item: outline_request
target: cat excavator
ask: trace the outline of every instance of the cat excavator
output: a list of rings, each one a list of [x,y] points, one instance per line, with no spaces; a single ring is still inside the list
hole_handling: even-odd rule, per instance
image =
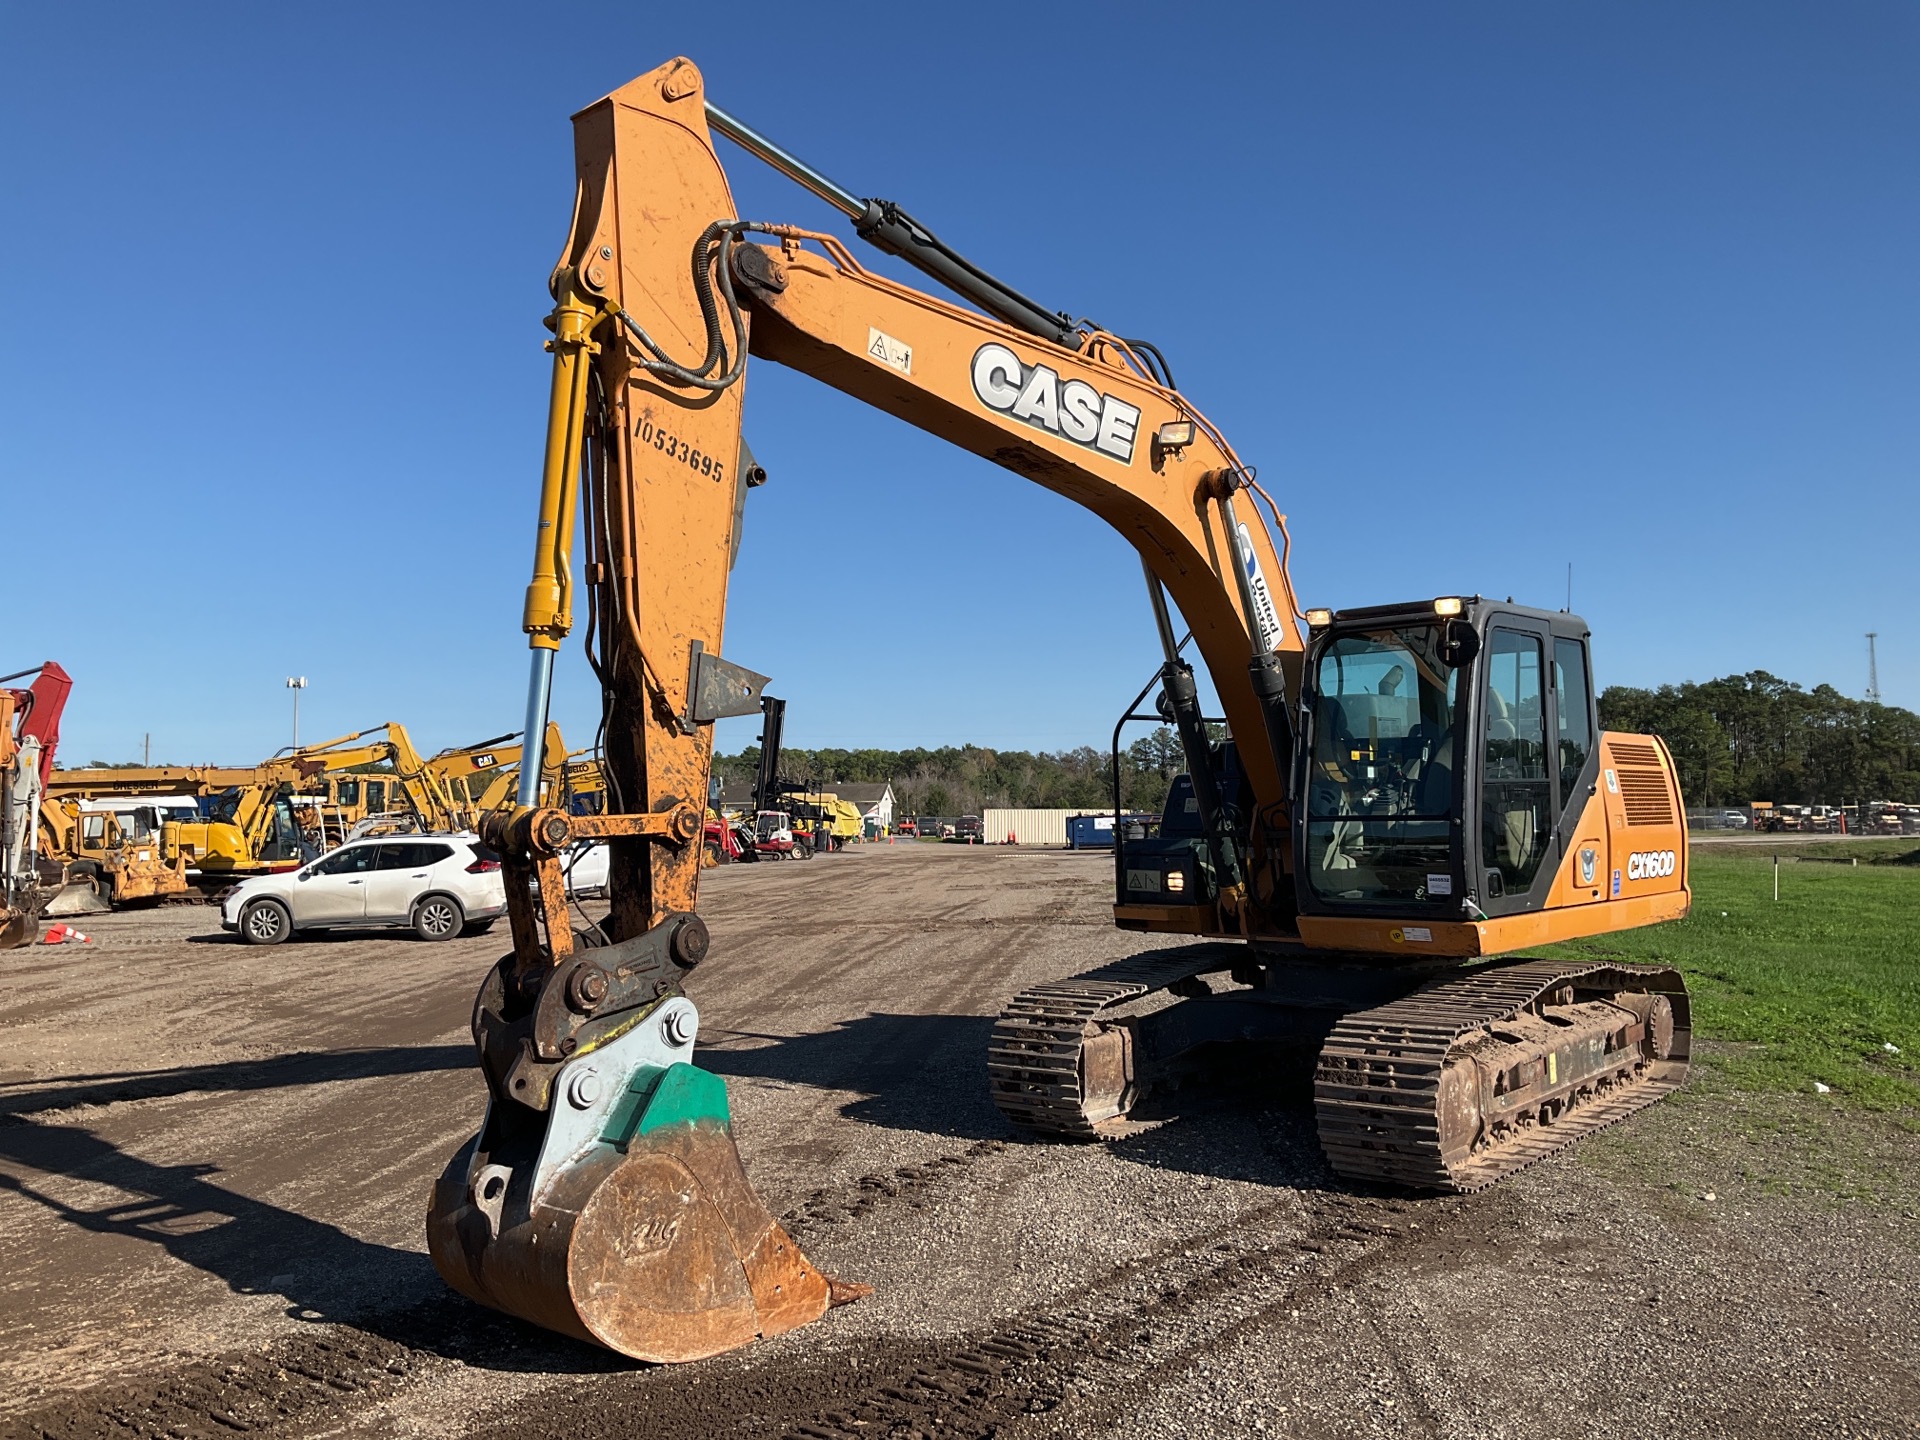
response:
[[[533,652],[524,733],[547,723],[555,653],[574,625],[576,517],[584,517],[585,646],[602,688],[607,807],[588,817],[541,805],[528,769],[515,805],[482,822],[505,864],[514,946],[482,983],[472,1025],[489,1099],[478,1133],[449,1161],[429,1204],[428,1245],[441,1276],[471,1299],[652,1362],[693,1360],[805,1325],[865,1289],[826,1277],[757,1199],[738,1159],[723,1081],[694,1064],[698,1019],[687,981],[710,947],[696,904],[714,720],[757,710],[766,678],[721,656],[724,616],[748,490],[765,479],[740,435],[748,357],[790,367],[1075,501],[1112,526],[1139,551],[1160,668],[1126,714],[1174,725],[1187,759],[1158,828],[1124,825],[1114,854],[1115,923],[1167,944],[1012,997],[990,1034],[985,1081],[1008,1120],[1038,1135],[1095,1139],[1114,1132],[1152,1088],[1245,1041],[1306,1041],[1318,1055],[1312,1086],[1320,1141],[1337,1175],[1430,1191],[1477,1190],[1638,1109],[1682,1083],[1691,1037],[1686,987],[1673,969],[1519,955],[1531,947],[1684,917],[1690,906],[1683,812],[1672,758],[1660,739],[1599,731],[1585,624],[1575,616],[1462,593],[1334,611],[1298,609],[1288,572],[1286,518],[1222,433],[1178,388],[1158,347],[1039,304],[959,255],[897,204],[848,191],[709,101],[701,71],[680,57],[574,116],[577,188],[571,231],[551,279],[552,385],[534,564],[522,619]],[[937,282],[949,299],[869,271],[836,235],[737,218],[715,136],[770,165],[846,215],[857,236]],[[609,847],[610,918],[589,937],[571,928],[560,860],[581,840]],[[1206,665],[1222,714],[1204,714],[1193,655]]]

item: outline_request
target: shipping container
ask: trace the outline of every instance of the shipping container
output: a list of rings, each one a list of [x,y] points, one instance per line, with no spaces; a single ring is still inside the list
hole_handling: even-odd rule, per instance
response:
[[[982,826],[986,842],[992,844],[1014,843],[1019,845],[1064,847],[1067,843],[1067,825],[1070,818],[1097,813],[1091,810],[1062,808],[1034,809],[997,808],[984,810],[982,818]]]

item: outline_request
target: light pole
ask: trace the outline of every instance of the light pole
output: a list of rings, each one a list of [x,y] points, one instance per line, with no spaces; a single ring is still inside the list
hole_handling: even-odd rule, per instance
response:
[[[300,692],[308,686],[307,677],[288,677],[285,683],[287,688],[293,691],[293,748],[297,750],[299,745],[298,734],[298,727]]]

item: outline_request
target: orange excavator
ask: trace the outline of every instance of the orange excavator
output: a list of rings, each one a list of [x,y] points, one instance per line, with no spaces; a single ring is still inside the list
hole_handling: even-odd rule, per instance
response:
[[[1690,905],[1683,812],[1672,759],[1659,739],[1599,731],[1585,624],[1576,616],[1460,594],[1338,611],[1298,610],[1286,564],[1286,520],[1225,437],[1178,388],[1157,347],[1039,305],[956,253],[898,205],[848,192],[708,101],[699,69],[677,58],[577,114],[573,229],[551,278],[553,378],[535,561],[522,619],[533,654],[525,733],[546,724],[554,654],[573,627],[575,515],[584,512],[587,652],[603,688],[607,813],[580,817],[541,806],[531,785],[483,827],[505,861],[514,947],[484,981],[472,1024],[490,1099],[481,1127],[436,1184],[427,1235],[439,1273],[471,1298],[637,1358],[689,1361],[808,1323],[859,1290],[825,1278],[755,1197],[739,1164],[722,1081],[693,1064],[698,1015],[685,984],[710,944],[696,902],[714,720],[758,709],[764,677],[720,657],[727,590],[749,488],[764,479],[741,437],[742,381],[750,356],[794,368],[1071,499],[1117,529],[1139,552],[1162,663],[1126,716],[1173,724],[1187,758],[1156,833],[1123,825],[1115,847],[1115,923],[1179,942],[1014,996],[991,1033],[986,1081],[1008,1120],[1038,1134],[1098,1139],[1152,1090],[1239,1040],[1305,1040],[1319,1050],[1313,1092],[1321,1144],[1337,1173],[1434,1191],[1479,1189],[1662,1096],[1683,1080],[1690,1041],[1687,992],[1672,969],[1516,956],[1516,951],[1685,916]],[[873,274],[833,235],[738,219],[713,138],[719,134],[844,212],[858,236],[930,277],[951,300]],[[581,839],[608,845],[611,917],[591,943],[571,929],[560,859]],[[1224,714],[1204,714],[1188,648],[1205,663]]]

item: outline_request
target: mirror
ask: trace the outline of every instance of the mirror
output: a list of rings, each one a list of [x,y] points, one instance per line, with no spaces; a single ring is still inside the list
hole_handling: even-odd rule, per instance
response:
[[[1451,668],[1458,669],[1470,663],[1478,653],[1480,646],[1479,635],[1466,620],[1455,619],[1448,622],[1445,629],[1441,647],[1441,660]]]

